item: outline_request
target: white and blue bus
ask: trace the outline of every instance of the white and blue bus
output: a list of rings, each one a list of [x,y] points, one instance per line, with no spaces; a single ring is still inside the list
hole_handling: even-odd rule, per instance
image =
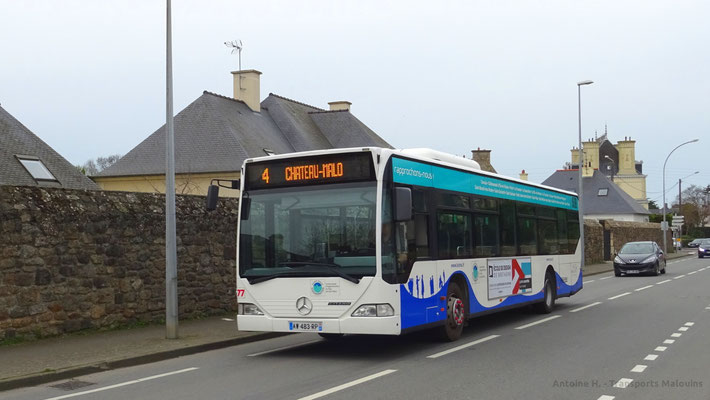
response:
[[[377,334],[396,335],[419,329],[436,328],[445,340],[457,340],[468,318],[530,304],[546,314],[552,310],[556,298],[574,294],[582,288],[577,194],[483,171],[475,161],[427,149],[397,150],[378,148],[354,148],[286,154],[245,160],[241,172],[237,259],[238,329],[248,331],[316,332],[327,338],[345,334]]]

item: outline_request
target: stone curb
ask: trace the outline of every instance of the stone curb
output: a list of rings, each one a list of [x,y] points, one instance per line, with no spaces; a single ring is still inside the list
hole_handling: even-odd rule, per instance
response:
[[[183,356],[264,340],[287,335],[290,333],[270,332],[203,344],[149,354],[108,361],[90,365],[71,367],[64,369],[50,372],[28,375],[0,380],[0,392],[24,387],[28,387],[89,374],[99,372],[160,361]]]

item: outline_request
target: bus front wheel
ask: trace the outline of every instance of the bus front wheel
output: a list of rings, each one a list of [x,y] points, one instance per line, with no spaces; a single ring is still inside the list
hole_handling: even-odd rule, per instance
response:
[[[458,284],[454,282],[450,282],[448,286],[447,295],[447,304],[445,325],[440,328],[440,336],[445,341],[454,341],[460,338],[462,333],[466,317],[465,308],[465,302],[466,300],[464,292]]]

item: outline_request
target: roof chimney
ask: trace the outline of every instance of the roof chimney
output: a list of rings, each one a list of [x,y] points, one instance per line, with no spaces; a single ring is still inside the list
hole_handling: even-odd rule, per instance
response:
[[[490,162],[490,156],[491,150],[481,150],[480,147],[476,150],[472,150],[472,159],[479,163],[482,170],[489,172],[498,173],[493,167]]]
[[[350,111],[350,107],[352,103],[348,101],[334,101],[328,103],[330,107],[330,111]]]
[[[528,175],[525,171],[524,168],[520,174],[520,179],[526,181],[528,180]]]
[[[261,71],[253,70],[248,70],[232,71],[234,81],[233,85],[234,89],[234,99],[242,101],[253,111],[260,112],[260,79]]]

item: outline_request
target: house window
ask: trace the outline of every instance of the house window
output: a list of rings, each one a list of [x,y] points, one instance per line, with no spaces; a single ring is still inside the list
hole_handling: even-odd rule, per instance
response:
[[[598,196],[607,196],[608,194],[608,188],[600,188],[598,191]]]
[[[39,158],[28,156],[16,156],[19,161],[35,180],[40,181],[57,181],[56,177],[51,173]]]

